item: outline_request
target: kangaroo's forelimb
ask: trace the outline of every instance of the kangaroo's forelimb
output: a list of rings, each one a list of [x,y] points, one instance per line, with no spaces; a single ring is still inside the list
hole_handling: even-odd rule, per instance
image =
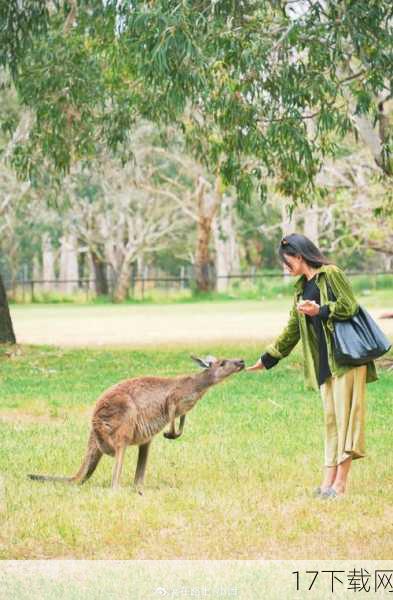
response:
[[[170,430],[168,431],[163,434],[165,438],[170,439],[176,439],[181,436],[183,432],[186,415],[182,415],[180,418],[179,426],[179,430],[180,431],[176,432],[176,424],[175,419],[172,420],[170,424]]]

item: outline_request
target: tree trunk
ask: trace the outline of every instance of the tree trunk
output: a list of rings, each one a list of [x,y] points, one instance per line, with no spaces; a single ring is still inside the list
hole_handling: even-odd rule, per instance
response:
[[[211,275],[212,262],[210,257],[209,248],[209,244],[212,234],[212,224],[220,202],[220,189],[221,182],[219,177],[217,177],[214,192],[206,194],[206,183],[201,176],[198,182],[196,193],[197,207],[198,212],[197,221],[197,243],[195,257],[195,271],[197,291],[204,292],[210,291],[213,287],[213,283]]]
[[[296,228],[296,213],[294,208],[291,217],[288,212],[288,207],[290,202],[287,198],[283,198],[281,208],[281,223],[282,235],[283,237],[290,234],[295,232]],[[286,281],[289,275],[286,271],[285,265],[283,263],[283,268],[284,280]]]
[[[44,289],[48,291],[54,288],[55,282],[55,258],[53,249],[50,238],[48,234],[44,234],[42,237],[42,257],[43,271]]]
[[[124,259],[117,280],[113,298],[115,302],[122,302],[127,298],[128,292],[130,286],[131,270],[131,261],[125,258]]]
[[[210,218],[201,217],[198,219],[197,230],[197,244],[195,261],[196,273],[196,280],[197,290],[203,292],[211,291],[210,263],[209,244],[212,228],[212,224]]]
[[[109,291],[107,278],[106,271],[106,264],[96,252],[91,251],[91,258],[94,271],[95,287],[95,291],[97,295],[107,295]]]
[[[366,116],[353,114],[352,119],[359,134],[362,140],[369,148],[378,167],[388,176],[392,176],[393,172],[393,167],[391,159],[387,151],[386,153],[384,144],[386,143],[385,134],[382,134],[385,128],[387,129],[389,125],[382,125],[387,118],[381,112],[379,120],[380,125],[379,130],[376,129],[370,119]]]
[[[384,270],[387,271],[392,271],[393,269],[393,256],[386,254],[384,254]]]
[[[9,308],[7,296],[2,277],[0,276],[0,343],[8,343],[15,344],[16,340]]]
[[[304,216],[304,225],[303,229],[304,231],[304,235],[310,239],[318,248],[319,244],[318,218],[318,210],[317,206],[311,206],[306,209]]]
[[[77,241],[75,235],[69,235],[61,239],[60,273],[61,287],[62,291],[66,293],[71,293],[77,290],[79,277],[77,251]]]
[[[375,107],[378,108],[378,117],[376,123],[372,117],[365,114],[357,114],[356,109],[356,100],[352,94],[349,87],[342,87],[343,96],[347,99],[350,112],[350,117],[354,124],[361,139],[371,152],[375,162],[382,171],[384,173],[390,177],[393,175],[393,161],[387,148],[391,132],[389,113],[391,110],[391,100],[387,99],[385,93],[374,99]],[[346,77],[354,74],[348,69],[345,71],[337,73],[339,77]],[[385,100],[382,96],[385,95]]]
[[[144,271],[145,259],[144,253],[143,252],[139,252],[136,258],[136,272],[137,276],[142,276]]]
[[[36,291],[41,291],[42,287],[42,282],[41,284],[42,277],[42,273],[40,261],[39,257],[35,254],[33,257],[32,264],[32,278],[33,282],[37,282],[39,281],[41,283],[35,283],[33,284],[35,292]]]
[[[219,292],[225,292],[228,288],[229,280],[228,276],[239,270],[239,251],[236,238],[233,215],[233,210],[234,198],[224,195],[222,199],[220,209],[214,220],[213,225],[215,248],[217,278],[216,283],[216,290]]]

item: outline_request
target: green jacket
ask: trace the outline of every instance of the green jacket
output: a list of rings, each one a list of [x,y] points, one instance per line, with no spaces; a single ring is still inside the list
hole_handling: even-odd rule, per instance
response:
[[[329,317],[327,321],[322,320],[323,329],[326,339],[329,367],[333,376],[339,376],[354,367],[350,365],[338,365],[335,359],[333,349],[333,326],[334,320],[344,320],[349,318],[357,312],[358,306],[350,282],[342,270],[337,265],[324,265],[317,269],[316,284],[320,291],[320,305],[329,305]],[[291,309],[288,323],[281,335],[270,345],[266,348],[266,352],[277,359],[281,359],[288,355],[301,338],[303,350],[305,383],[307,387],[319,391],[318,377],[319,367],[319,356],[318,341],[313,327],[305,315],[297,311],[296,304],[301,298],[306,278],[303,274],[294,284],[295,291],[293,305]],[[374,361],[367,363],[367,370],[366,383],[378,380],[378,378]],[[328,297],[326,281],[328,281],[337,301],[330,301]]]

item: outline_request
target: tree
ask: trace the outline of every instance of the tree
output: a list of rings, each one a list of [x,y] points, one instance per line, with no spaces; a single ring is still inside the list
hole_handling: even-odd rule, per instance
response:
[[[223,188],[221,178],[209,176],[201,163],[193,159],[186,151],[182,137],[171,127],[171,143],[166,147],[150,144],[141,149],[139,162],[145,165],[154,164],[154,177],[146,176],[139,181],[139,186],[148,193],[158,195],[177,207],[183,217],[196,224],[196,234],[195,249],[193,259],[197,292],[203,292],[211,291],[214,286],[214,279],[212,275],[212,269],[213,259],[211,255],[210,246],[213,236],[214,223],[222,201]]]
[[[235,197],[227,192],[221,192],[221,202],[213,224],[215,248],[215,260],[217,277],[216,288],[218,292],[226,292],[229,282],[229,276],[240,273],[240,259],[239,246],[237,236],[234,206],[235,202]]]
[[[78,161],[95,159],[103,145],[127,158],[133,153],[126,141],[138,118],[180,125],[193,157],[226,186],[235,186],[239,204],[249,200],[255,188],[265,198],[269,178],[274,177],[276,189],[292,202],[309,201],[314,195],[316,177],[326,159],[340,154],[340,142],[349,132],[360,136],[371,150],[381,175],[392,177],[391,129],[393,61],[391,1],[359,0],[310,0],[303,2],[289,0],[232,2],[228,0],[185,2],[170,0],[123,2],[116,0],[69,0],[47,3],[37,0],[11,0],[0,5],[0,20],[5,24],[0,33],[0,62],[10,73],[22,111],[20,120],[9,118],[4,126],[9,139],[4,152],[19,173],[35,183],[43,174],[61,177]],[[315,125],[312,136],[306,124],[312,119]]]
[[[380,144],[375,157],[381,170],[388,176],[392,175],[390,110],[389,101],[392,91],[392,16],[390,0],[358,0],[260,1],[183,2],[168,0],[126,2],[89,0],[79,3],[75,0],[44,5],[36,0],[25,0],[21,9],[18,0],[11,0],[2,6],[1,62],[9,68],[21,103],[34,115],[26,141],[15,144],[12,155],[15,167],[32,178],[38,167],[49,162],[59,171],[66,171],[75,159],[91,157],[95,152],[98,139],[113,148],[123,141],[139,115],[151,120],[180,123],[195,152],[200,139],[208,142],[208,152],[202,143],[198,157],[212,173],[220,174],[225,184],[235,184],[240,201],[249,198],[254,184],[263,194],[266,190],[265,176],[275,174],[280,191],[295,200],[309,198],[315,178],[324,156],[336,155],[338,139],[353,130],[365,131],[360,121],[365,118]],[[310,138],[305,124],[312,118],[316,121],[315,137]]]
[[[344,259],[349,254],[356,252],[363,255],[371,251],[379,253],[385,257],[385,263],[390,263],[390,256],[393,256],[393,219],[390,211],[383,211],[379,209],[380,197],[383,192],[383,184],[379,181],[377,165],[371,161],[365,149],[354,150],[341,158],[339,162],[326,162],[319,176],[327,190],[325,205],[318,211],[325,213],[322,225],[325,238],[329,243],[327,251],[339,255]]]
[[[0,209],[0,219],[1,251],[7,250],[8,263],[10,267],[12,281],[14,281],[16,276],[16,265],[19,248],[15,234],[15,230],[18,226],[17,208],[13,202],[15,196],[22,197],[29,187],[29,184],[19,185],[17,181],[14,173],[3,165],[0,176],[0,186],[2,198]],[[14,344],[16,341],[11,318],[6,290],[1,273],[0,275],[0,343],[10,343]]]
[[[16,341],[9,309],[6,293],[2,279],[0,277],[0,343],[9,343],[13,344],[17,342]]]
[[[184,222],[183,215],[178,203],[169,202],[158,186],[154,188],[154,178],[157,167],[153,160],[145,160],[145,156],[150,154],[151,148],[149,141],[153,128],[146,124],[140,124],[130,139],[134,149],[134,160],[124,165],[104,152],[99,159],[87,169],[78,172],[66,179],[65,185],[70,205],[69,218],[69,227],[86,245],[92,256],[98,257],[100,263],[110,265],[115,281],[113,296],[116,301],[121,301],[126,298],[130,285],[132,264],[143,256],[155,254],[167,245],[170,239],[176,238]]]

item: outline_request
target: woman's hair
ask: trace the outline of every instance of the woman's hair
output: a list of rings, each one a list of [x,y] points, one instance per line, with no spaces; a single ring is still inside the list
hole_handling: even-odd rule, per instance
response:
[[[301,234],[294,233],[283,237],[280,243],[279,252],[280,259],[288,266],[289,265],[284,255],[297,256],[301,255],[308,265],[312,267],[317,268],[325,264],[332,264],[332,262],[325,257],[314,243],[308,238]]]

